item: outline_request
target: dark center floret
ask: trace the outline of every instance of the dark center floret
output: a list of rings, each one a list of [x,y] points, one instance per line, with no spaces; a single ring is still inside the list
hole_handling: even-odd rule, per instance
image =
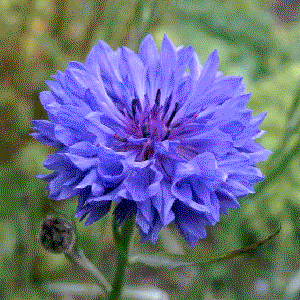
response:
[[[135,120],[137,109],[140,111],[141,111],[141,106],[139,101],[138,98],[134,98],[132,101],[132,111],[133,119]]]
[[[155,103],[158,107],[160,105],[161,91],[162,90],[158,89],[155,100]]]
[[[178,111],[179,107],[179,105],[177,101],[175,104],[175,107],[171,114],[169,119],[166,124],[168,128],[170,125],[170,124]]]

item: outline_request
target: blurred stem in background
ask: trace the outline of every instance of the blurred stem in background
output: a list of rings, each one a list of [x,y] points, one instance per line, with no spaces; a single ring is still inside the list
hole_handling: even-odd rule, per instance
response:
[[[112,289],[111,285],[110,284],[106,279],[99,271],[90,261],[85,255],[83,251],[75,245],[73,249],[72,249],[70,253],[65,253],[66,257],[74,263],[90,273],[97,281],[97,283],[103,292],[103,294],[107,295]]]
[[[104,19],[104,13],[110,1],[108,0],[94,0],[92,6],[93,4],[92,13],[89,23],[87,27],[86,33],[81,43],[81,53],[80,57],[85,60],[86,55],[90,50],[94,41],[95,34],[96,34],[100,27],[103,23]]]
[[[105,28],[104,39],[113,49],[122,46],[128,46],[133,50],[137,51],[141,41],[148,34],[154,31],[164,20],[165,15],[168,9],[171,0],[130,0],[130,4],[121,0],[114,0],[112,4],[107,6],[104,19],[103,27]],[[124,10],[122,23],[118,18],[122,10]]]
[[[136,27],[137,36],[135,48],[137,50],[142,41],[145,36],[153,31],[162,21],[165,13],[168,9],[170,2],[169,0],[164,1],[160,0],[144,1],[146,0],[139,0],[136,9],[135,13]],[[145,2],[148,2],[148,5],[145,5]]]
[[[68,0],[62,1],[58,0],[54,0],[53,2],[54,6],[54,11],[52,21],[52,25],[50,28],[50,33],[53,37],[54,38],[58,40],[61,45],[61,49],[63,46],[63,40],[64,34],[63,34],[66,29],[67,12]]]
[[[23,7],[21,8],[23,12],[23,19],[21,22],[20,28],[19,31],[21,36],[27,33],[30,23],[32,17],[34,1],[32,0],[27,0],[23,5]],[[21,41],[22,43],[22,40]]]
[[[209,279],[207,269],[208,271],[208,266],[203,266],[202,268],[198,267],[197,274],[197,276],[193,283],[193,286],[197,286],[197,289],[191,288],[185,292],[184,291],[179,299],[182,300],[193,300],[204,299],[206,292],[207,294],[207,290],[209,283]]]

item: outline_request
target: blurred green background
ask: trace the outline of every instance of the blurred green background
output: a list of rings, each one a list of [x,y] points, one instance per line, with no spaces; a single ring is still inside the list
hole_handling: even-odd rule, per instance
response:
[[[137,287],[133,294],[138,294],[138,289],[147,286],[148,294],[130,299],[300,299],[300,171],[299,160],[300,142],[300,25],[298,13],[300,2],[291,0],[222,0],[208,1],[186,0],[35,0],[20,1],[2,0],[0,4],[0,233],[0,299],[102,299],[93,289],[94,279],[72,264],[62,255],[51,254],[42,249],[37,238],[39,231],[40,221],[50,213],[46,200],[45,184],[34,178],[35,174],[46,174],[41,162],[54,150],[37,143],[30,135],[31,119],[47,119],[46,114],[39,101],[38,93],[48,88],[44,82],[59,70],[64,70],[70,60],[83,61],[91,48],[100,39],[105,40],[114,49],[124,44],[136,51],[142,38],[148,33],[152,34],[159,48],[165,31],[176,45],[194,46],[202,64],[213,49],[218,49],[221,61],[220,69],[227,75],[242,75],[252,96],[249,106],[256,114],[263,111],[269,112],[261,128],[269,132],[258,141],[274,153],[269,160],[258,165],[268,177],[264,183],[256,186],[256,195],[240,199],[241,209],[223,217],[217,225],[208,229],[208,238],[199,242],[195,249],[190,249],[172,226],[162,231],[157,245],[139,244],[137,235],[134,252],[161,251],[176,253],[192,253],[198,256],[214,255],[242,247],[262,239],[275,230],[278,223],[282,224],[282,231],[276,238],[252,252],[231,260],[206,267],[190,267],[174,269],[160,268],[136,264],[129,266],[126,285],[130,287]],[[111,214],[88,228],[78,221],[78,242],[91,260],[108,279],[112,280],[115,255],[115,250],[111,228]],[[57,208],[73,214],[77,204],[76,198],[54,204]]]

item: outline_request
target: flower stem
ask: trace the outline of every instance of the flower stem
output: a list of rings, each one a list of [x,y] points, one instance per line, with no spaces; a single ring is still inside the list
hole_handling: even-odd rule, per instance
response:
[[[132,234],[134,228],[135,220],[134,216],[126,218],[121,234],[118,233],[116,228],[114,226],[114,233],[117,245],[117,265],[116,272],[112,287],[112,290],[107,300],[116,300],[121,299],[121,296],[125,278],[126,268],[128,263],[129,247]],[[118,234],[120,236],[117,238]]]
[[[85,270],[92,274],[97,281],[98,285],[100,286],[106,296],[112,289],[112,288],[108,281],[106,279],[92,263],[86,257],[82,250],[76,245],[75,244],[73,248],[69,253],[65,253],[65,255],[69,260],[73,262],[77,265],[81,267]]]

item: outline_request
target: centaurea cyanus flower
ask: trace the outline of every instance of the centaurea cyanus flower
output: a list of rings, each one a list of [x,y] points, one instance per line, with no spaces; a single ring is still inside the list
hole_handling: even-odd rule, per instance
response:
[[[116,221],[120,225],[128,215],[134,214],[143,241],[149,240],[155,243],[162,228],[173,222],[188,244],[194,248],[199,238],[206,238],[205,225],[215,225],[219,220],[221,214],[227,214],[228,209],[236,209],[240,207],[237,199],[254,192],[253,185],[265,178],[255,164],[266,159],[271,153],[253,140],[265,133],[258,128],[267,113],[262,113],[253,118],[251,110],[245,107],[251,95],[245,93],[245,87],[240,76],[225,76],[218,71],[219,59],[216,50],[211,53],[205,65],[201,65],[192,47],[175,47],[165,34],[159,54],[152,37],[148,34],[141,43],[138,54],[125,47],[113,51],[103,40],[94,46],[84,63],[70,62],[64,74],[59,71],[54,77],[55,81],[47,81],[50,90],[40,93],[40,100],[48,114],[50,121],[40,120],[33,121],[36,133],[31,134],[39,141],[58,150],[44,161],[45,168],[54,171],[49,175],[38,175],[48,183],[49,199],[60,200],[78,196],[78,208],[75,216],[82,220],[87,216],[85,224],[90,225],[108,213],[114,200],[116,207],[114,213]]]

